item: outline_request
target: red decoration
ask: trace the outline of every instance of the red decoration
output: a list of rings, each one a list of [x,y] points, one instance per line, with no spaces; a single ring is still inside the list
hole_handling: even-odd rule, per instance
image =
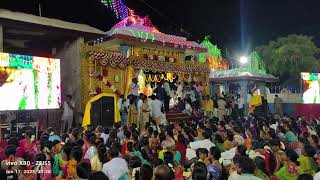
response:
[[[101,94],[102,92],[101,88],[99,87],[97,87],[96,90],[97,94]]]
[[[108,70],[107,69],[103,69],[102,72],[103,77],[107,77],[108,75]]]
[[[117,89],[115,92],[116,96],[120,96],[121,95],[119,91]]]
[[[97,80],[102,81],[103,77],[101,75],[97,75],[96,78]]]
[[[111,85],[111,84],[108,80],[106,83],[106,87],[107,85],[110,89]]]

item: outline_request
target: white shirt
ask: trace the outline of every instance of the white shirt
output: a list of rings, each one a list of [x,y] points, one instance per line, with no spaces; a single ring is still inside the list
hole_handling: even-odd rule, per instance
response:
[[[136,84],[132,82],[130,85],[130,90],[129,94],[131,94],[135,96],[139,96],[139,88],[138,84]]]
[[[64,118],[69,117],[73,117],[73,110],[68,104],[66,100],[63,105],[63,113],[62,117]],[[75,106],[73,101],[70,102],[70,103],[73,108]]]
[[[157,118],[161,116],[162,112],[161,113],[162,103],[160,100],[156,99],[152,101],[152,116],[153,118]]]
[[[320,180],[320,172],[319,172],[315,174],[313,178],[315,180]]]
[[[182,93],[183,89],[183,84],[179,84],[181,85],[178,85],[176,93],[177,93],[178,97],[181,97],[182,99],[182,95],[183,91]]]
[[[150,117],[152,117],[152,104],[153,100],[150,98],[148,98],[148,103],[150,113],[149,111],[150,114]]]
[[[205,139],[203,140],[192,142],[190,142],[190,147],[195,150],[199,149],[200,148],[205,148],[209,151],[212,146],[215,146],[214,142],[213,144],[209,139]]]
[[[102,172],[111,180],[117,180],[122,176],[129,172],[127,163],[124,159],[117,157],[111,160],[103,165]]]
[[[139,119],[141,111],[141,108],[143,104],[142,98],[141,100],[140,98],[137,104],[138,116]]]
[[[244,104],[244,100],[241,96],[240,99],[239,97],[237,101],[238,107],[238,109],[242,109]]]
[[[103,138],[104,144],[106,144],[108,137],[109,139],[109,134],[105,134],[103,131],[100,136],[100,138]]]
[[[121,98],[120,98],[117,103],[118,111],[121,111],[122,109],[122,103],[123,99]]]
[[[168,82],[165,82],[163,85],[164,88],[167,94],[168,97],[170,94],[170,86]]]

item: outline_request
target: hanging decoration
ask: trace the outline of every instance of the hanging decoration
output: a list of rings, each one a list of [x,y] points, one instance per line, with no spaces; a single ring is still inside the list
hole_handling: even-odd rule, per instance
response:
[[[116,55],[107,53],[97,52],[91,51],[90,53],[89,51],[90,57],[90,58],[98,62],[97,65],[104,66],[105,66],[109,65],[114,68],[118,68],[122,69],[128,66],[129,64],[129,59],[121,55]],[[93,72],[90,72],[90,75],[93,75]]]
[[[184,65],[186,64],[165,63],[165,62],[152,61],[143,59],[137,57],[135,60],[134,58],[132,64],[134,69],[143,69],[148,71],[161,72],[169,72],[184,73],[188,74],[195,73],[203,74],[211,72],[207,65],[202,65],[190,64]]]
[[[109,81],[105,79],[102,80],[104,81],[102,81],[104,85],[111,89],[114,94],[118,97],[121,95],[120,93],[113,84]]]
[[[106,79],[106,78],[109,74],[109,72],[107,68],[103,68],[100,75],[100,73],[94,73],[90,72],[89,75],[90,78],[94,78],[98,81],[103,83],[104,86],[106,86],[111,89],[113,93],[114,93],[118,96],[120,96],[120,92],[116,89],[116,87],[112,85],[112,83],[107,80]],[[103,93],[102,92],[102,91],[101,87],[97,87],[95,90],[91,90],[89,93],[89,96],[93,96],[99,94]],[[92,76],[90,75],[95,74],[95,76]]]
[[[101,4],[102,3],[113,11],[114,11],[115,14],[117,18],[122,20],[123,19],[127,17],[128,17],[129,11],[128,7],[125,5],[124,0],[101,0]]]
[[[145,81],[149,83],[154,82],[161,82],[163,80],[173,82],[173,80],[174,80],[178,77],[174,74],[170,73],[165,73],[167,74],[158,74],[150,75],[152,74],[147,74],[145,78]]]

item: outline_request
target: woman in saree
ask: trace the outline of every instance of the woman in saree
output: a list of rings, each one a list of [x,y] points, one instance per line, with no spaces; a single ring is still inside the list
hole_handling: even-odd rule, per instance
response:
[[[298,161],[299,156],[298,155],[294,150],[290,149],[289,148],[286,152],[286,155],[287,157],[283,167],[278,170],[275,174],[279,180],[296,180],[300,173],[299,168],[300,163]]]
[[[128,123],[127,125],[128,127],[132,125],[133,123],[137,125],[138,129],[139,127],[139,123],[136,121],[138,120],[137,116],[138,114],[137,109],[135,105],[135,101],[136,100],[132,99],[131,98],[130,103],[128,110]]]
[[[16,155],[19,157],[23,157],[26,153],[30,153],[35,157],[36,154],[38,150],[38,143],[35,138],[36,138],[33,131],[31,130],[25,132],[25,138],[19,141],[19,148],[18,146]]]
[[[148,100],[149,99],[145,98],[143,104],[141,108],[141,113],[142,111],[140,119],[141,121],[140,120],[140,125],[141,129],[143,127],[145,127],[146,123],[149,122],[150,114],[150,109],[149,105]]]

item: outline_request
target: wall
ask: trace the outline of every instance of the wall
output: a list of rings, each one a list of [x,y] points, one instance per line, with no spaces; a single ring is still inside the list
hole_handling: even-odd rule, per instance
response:
[[[80,93],[80,87],[81,83],[80,78],[80,45],[84,43],[84,39],[81,37],[76,39],[65,42],[64,46],[61,50],[57,52],[57,58],[61,59],[61,87],[62,101],[64,101],[65,97],[67,94],[71,94],[73,97],[74,103],[75,101],[76,112],[80,112],[80,104],[81,100]],[[79,119],[79,115],[80,114],[76,113],[76,119]]]
[[[295,116],[296,112],[295,113],[296,104],[302,103],[301,102],[302,94],[298,93],[284,93],[282,94],[269,94],[267,95],[267,99],[269,106],[269,110],[272,112],[274,112],[274,101],[275,95],[277,95],[281,98],[282,102],[282,112],[285,113],[286,113],[291,116]]]

